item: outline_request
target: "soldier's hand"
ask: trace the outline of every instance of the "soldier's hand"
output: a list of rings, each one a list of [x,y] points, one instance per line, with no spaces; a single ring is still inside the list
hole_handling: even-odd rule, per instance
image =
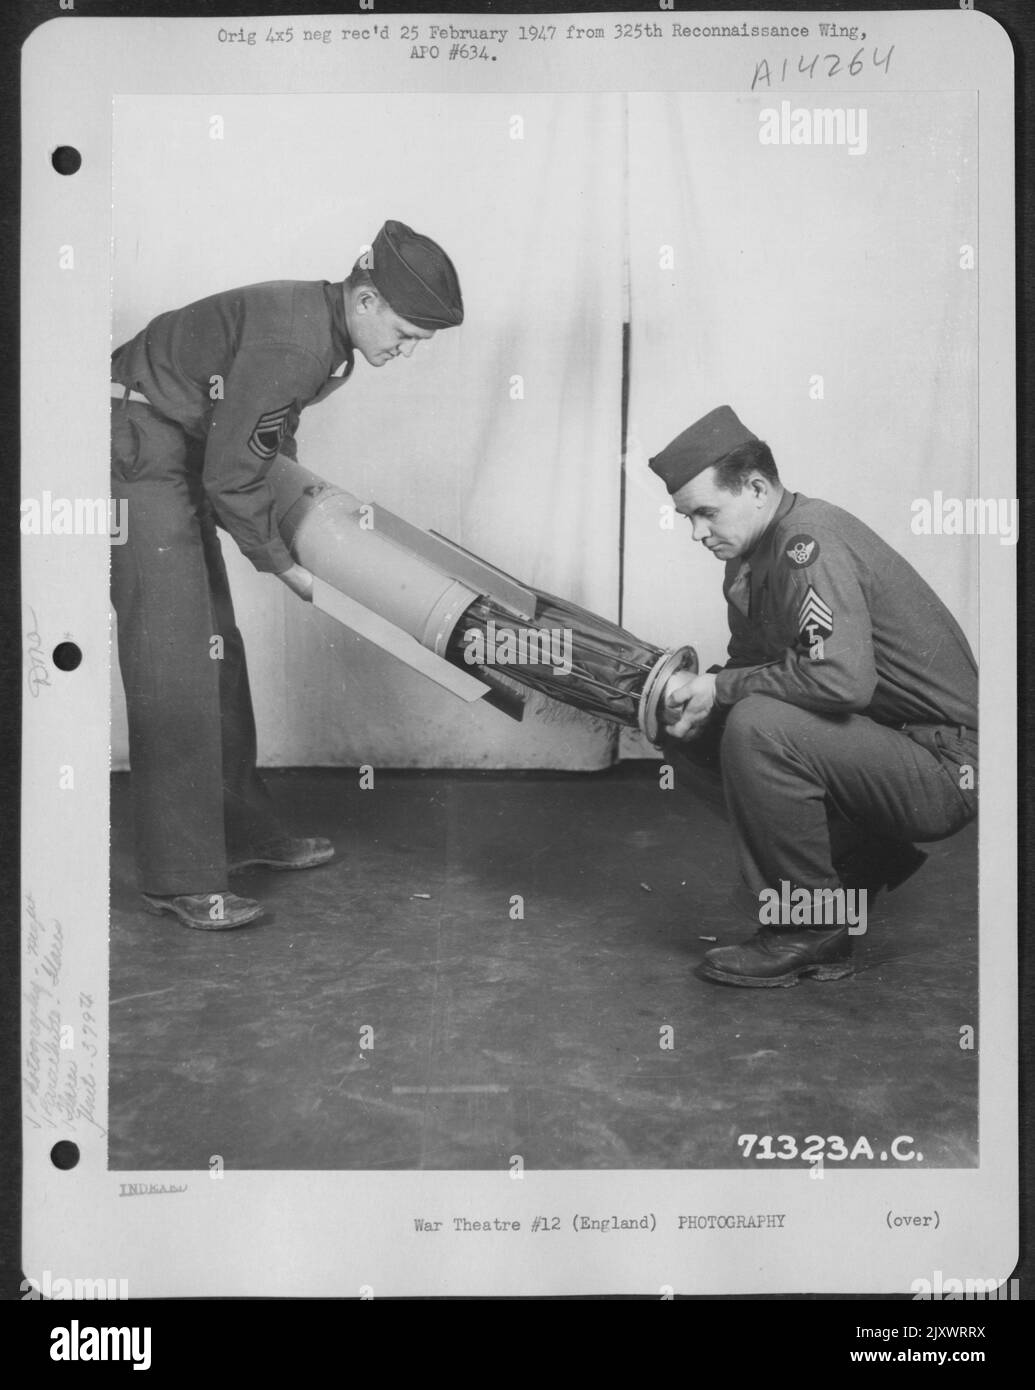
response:
[[[287,570],[276,576],[298,596],[307,602],[312,601],[313,593],[313,577],[312,573],[299,564],[294,564]]]
[[[663,722],[668,725],[667,731],[670,737],[677,739],[689,739],[699,734],[715,706],[715,676],[707,673],[677,679],[666,692],[663,709]]]
[[[691,695],[695,676],[688,672],[681,672],[669,678],[666,684],[660,713],[663,723],[672,724],[677,721]]]

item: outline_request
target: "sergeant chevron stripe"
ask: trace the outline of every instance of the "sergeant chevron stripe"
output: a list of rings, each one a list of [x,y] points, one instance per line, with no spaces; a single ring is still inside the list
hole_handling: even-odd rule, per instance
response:
[[[267,461],[275,457],[285,434],[292,405],[288,404],[278,409],[262,414],[256,422],[248,441],[248,448],[262,460]]]
[[[833,633],[833,615],[831,610],[814,588],[810,585],[805,594],[799,609],[798,622],[801,639],[811,644],[818,637],[827,637]]]

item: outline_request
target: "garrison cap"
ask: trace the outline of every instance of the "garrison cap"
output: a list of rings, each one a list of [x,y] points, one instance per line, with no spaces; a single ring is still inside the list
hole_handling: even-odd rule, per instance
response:
[[[440,246],[399,221],[391,220],[385,222],[372,244],[369,274],[373,283],[394,312],[415,325],[430,331],[457,326],[463,322],[463,306],[459,280],[453,264]]]
[[[656,456],[649,460],[649,466],[665,483],[670,494],[674,494],[689,481],[708,468],[717,464],[728,454],[747,442],[757,441],[757,437],[743,425],[731,407],[724,405],[713,410],[687,428]]]

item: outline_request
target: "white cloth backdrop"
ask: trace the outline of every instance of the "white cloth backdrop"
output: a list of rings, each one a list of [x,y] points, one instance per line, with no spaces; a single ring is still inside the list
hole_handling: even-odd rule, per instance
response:
[[[460,269],[468,320],[380,372],[359,361],[352,382],[301,419],[299,458],[331,480],[449,536],[526,581],[618,617],[620,348],[624,227],[628,219],[632,347],[625,537],[624,625],[660,646],[692,641],[706,666],[724,658],[726,631],[719,564],[690,540],[688,525],[659,526],[665,493],[646,460],[705,410],[726,402],[771,446],[788,485],[855,511],[916,565],[976,639],[977,599],[974,538],[913,535],[910,503],[918,497],[978,495],[976,352],[977,271],[960,269],[960,246],[976,244],[976,101],[973,94],[852,94],[868,111],[868,152],[854,157],[844,148],[760,144],[758,112],[783,100],[831,106],[830,97],[787,93],[552,96],[121,98],[115,103],[115,342],[123,341],[158,311],[233,285],[274,278],[340,278],[385,217],[398,217],[442,241]],[[512,722],[493,710],[462,705],[255,574],[228,540],[224,546],[249,655],[263,762],[282,765],[601,767],[614,755],[611,736],[583,718]],[[113,765],[126,765],[120,689],[113,699]],[[211,116],[223,116],[223,140],[209,139]],[[622,736],[626,753],[646,751],[636,737]]]
[[[385,218],[394,217],[439,240],[457,265],[465,298],[466,322],[379,371],[359,359],[352,381],[301,417],[299,460],[364,499],[376,500],[416,524],[435,529],[526,581],[613,617],[617,612],[621,359],[620,97],[545,96],[392,97],[121,98],[115,103],[115,343],[122,342],[158,312],[230,286],[277,278],[341,279]],[[468,707],[290,596],[274,578],[257,575],[224,536],[236,608],[248,649],[263,763],[285,765],[600,767],[613,758],[613,734],[580,716],[515,723],[491,708]],[[124,714],[120,687],[113,705],[113,763],[126,766]],[[223,117],[223,140],[210,139],[211,116]]]
[[[979,496],[977,445],[977,271],[960,269],[960,247],[977,245],[976,99],[973,93],[839,95],[780,92],[777,96],[722,94],[637,94],[630,97],[629,143],[632,349],[624,595],[624,625],[664,645],[689,642],[698,647],[703,668],[724,660],[728,636],[719,562],[691,540],[689,522],[661,529],[659,508],[668,498],[646,461],[695,419],[718,404],[730,403],[750,429],[769,442],[787,486],[844,507],[864,520],[913,563],[955,613],[973,644],[977,636],[976,540],[972,537],[920,536],[911,533],[911,502],[939,490],[947,497]],[[796,107],[852,102],[868,109],[868,150],[851,156],[846,147],[761,145],[758,113],[786,98]],[[810,379],[823,376],[823,399],[810,398]],[[626,752],[638,751],[638,739],[622,738]]]

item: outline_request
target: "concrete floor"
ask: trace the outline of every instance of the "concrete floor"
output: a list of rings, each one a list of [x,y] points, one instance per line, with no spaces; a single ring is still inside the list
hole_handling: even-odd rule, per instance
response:
[[[856,939],[857,975],[848,981],[758,991],[711,985],[691,973],[705,950],[752,934],[726,902],[735,875],[726,828],[683,787],[660,793],[655,763],[631,763],[602,774],[377,773],[376,790],[360,791],[355,770],[301,770],[268,775],[285,821],[296,833],[327,834],[340,850],[336,862],[305,873],[235,875],[235,891],[264,901],[269,914],[250,929],[202,934],[138,911],[132,876],[128,775],[113,776],[111,969],[110,1168],[206,1169],[213,1153],[237,1169],[487,1169],[505,1166],[516,1153],[533,1169],[745,1167],[735,1140],[740,1133],[868,1137],[875,1150],[899,1134],[913,1135],[929,1166],[969,1166],[977,1163],[977,1053],[958,1048],[960,1026],[977,1022],[975,827],[930,849],[931,859]],[[511,895],[524,897],[524,920],[510,917]],[[674,1028],[674,1049],[658,1047],[662,1026]],[[359,1048],[363,1027],[373,1029],[373,1049]]]

